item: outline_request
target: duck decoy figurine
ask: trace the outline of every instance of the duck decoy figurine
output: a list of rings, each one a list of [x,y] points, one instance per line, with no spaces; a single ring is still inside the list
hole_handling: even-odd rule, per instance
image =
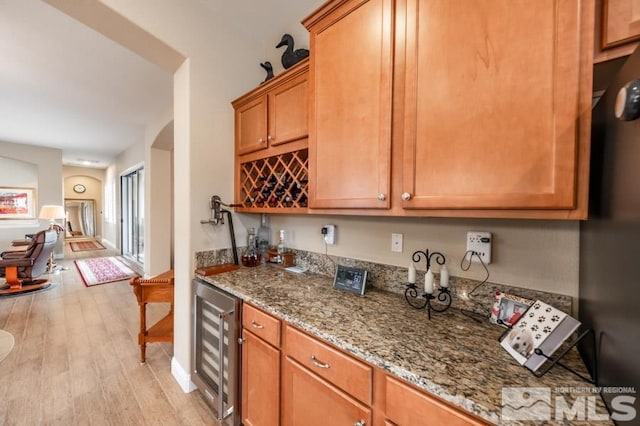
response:
[[[272,65],[269,61],[267,61],[263,63],[260,63],[260,65],[267,73],[267,75],[263,83],[268,81],[269,80],[274,77],[274,75]]]
[[[275,48],[279,48],[286,45],[287,47],[285,51],[282,56],[282,64],[285,69],[287,69],[309,56],[309,50],[305,49],[300,49],[294,50],[294,41],[293,37],[289,34],[284,34],[281,40]]]

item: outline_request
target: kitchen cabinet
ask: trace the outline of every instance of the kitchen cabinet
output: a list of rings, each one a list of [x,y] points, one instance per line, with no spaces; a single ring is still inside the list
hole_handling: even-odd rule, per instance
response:
[[[587,213],[593,31],[593,4],[589,2],[551,0],[542,2],[494,1],[400,0],[394,3],[383,0],[334,0],[304,21],[311,35],[309,167],[311,208],[347,214],[384,214],[402,216],[585,218]],[[349,46],[358,46],[358,61],[341,46],[349,38]],[[354,92],[349,92],[343,84],[353,84]]]
[[[281,75],[270,80],[251,92],[232,102],[235,112],[235,129],[236,155],[242,155],[290,142],[306,138],[308,134],[307,89],[308,60],[298,64]]]
[[[272,425],[278,425],[280,420],[280,335],[280,321],[250,305],[245,303],[243,309],[242,358],[242,397],[241,414],[243,424],[249,426]]]
[[[310,171],[309,206],[313,208],[389,208],[391,155],[391,128],[393,2],[388,0],[331,1],[303,23],[310,30],[310,98],[309,167]]]
[[[394,378],[386,376],[384,380],[386,381],[386,411],[387,423],[399,426],[421,425],[428,426],[432,425],[436,426],[443,425],[457,426],[484,425],[488,423],[461,411],[444,402]]]
[[[232,102],[235,112],[235,161],[236,203],[243,205],[235,211],[244,212],[294,212],[299,213],[301,208],[306,208],[308,196],[307,184],[308,180],[308,116],[307,112],[308,76],[308,60],[304,60],[240,98]]]
[[[617,58],[631,54],[636,48],[640,39],[640,0],[596,0],[595,39],[595,62],[601,62]]]
[[[332,424],[350,424],[370,425],[372,417],[371,405],[373,380],[371,367],[286,324],[285,329],[282,385],[283,399],[283,425],[313,425],[324,426],[330,418]]]

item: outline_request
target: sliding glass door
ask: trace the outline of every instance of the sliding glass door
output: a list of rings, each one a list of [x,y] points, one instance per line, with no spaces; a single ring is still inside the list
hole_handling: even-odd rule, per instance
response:
[[[144,169],[141,168],[121,177],[121,201],[122,211],[121,217],[122,224],[121,228],[122,254],[127,257],[139,263],[144,264]]]

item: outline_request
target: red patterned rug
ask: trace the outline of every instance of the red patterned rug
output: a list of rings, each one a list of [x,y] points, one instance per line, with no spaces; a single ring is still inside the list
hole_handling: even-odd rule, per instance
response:
[[[99,241],[95,240],[89,240],[85,241],[75,241],[69,242],[71,250],[74,252],[85,251],[96,250],[107,249]]]
[[[74,262],[82,278],[85,285],[89,287],[95,285],[125,280],[131,278],[136,273],[126,265],[120,257],[102,257],[98,258],[75,260]]]

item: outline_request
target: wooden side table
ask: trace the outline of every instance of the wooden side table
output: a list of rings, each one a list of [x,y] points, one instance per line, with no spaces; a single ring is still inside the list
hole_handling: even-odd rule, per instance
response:
[[[140,312],[140,329],[138,337],[141,353],[141,363],[145,363],[146,359],[146,343],[165,342],[173,343],[173,326],[174,320],[173,316],[174,298],[174,271],[170,270],[148,279],[143,279],[139,276],[131,278],[130,283],[137,298]],[[146,307],[147,303],[170,303],[170,309],[169,313],[155,324],[148,328],[146,324]]]

